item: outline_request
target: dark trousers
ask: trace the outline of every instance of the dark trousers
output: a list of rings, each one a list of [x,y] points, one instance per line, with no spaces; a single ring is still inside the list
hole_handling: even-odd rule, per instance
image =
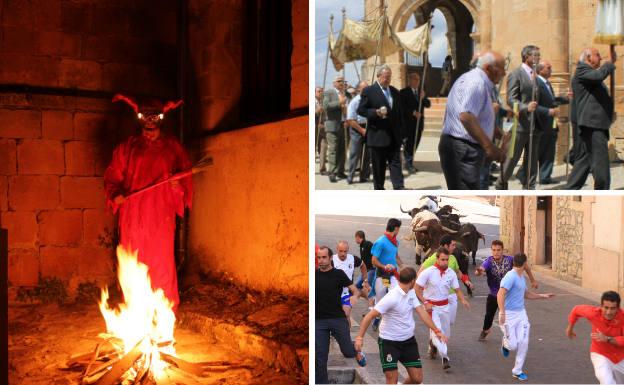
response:
[[[343,355],[348,358],[352,358],[356,356],[356,352],[351,339],[348,320],[345,318],[338,318],[334,319],[315,319],[315,372],[317,384],[328,384],[327,364],[330,344],[330,335],[335,338]]]
[[[423,129],[424,131],[424,121],[421,117],[420,126],[418,129],[415,129],[416,123],[413,124],[414,129],[410,127],[410,131],[407,136],[404,148],[404,158],[406,164],[412,166],[414,153],[417,149],[421,140]]]
[[[495,314],[498,309],[497,297],[490,294],[489,293],[486,302],[486,312],[483,325],[483,330],[489,330],[492,326]]]
[[[519,175],[524,175],[522,182],[524,188],[527,188],[526,176],[528,173],[529,162],[530,132],[517,132],[513,157],[506,159],[501,168],[501,172],[497,184],[497,189],[507,189],[507,185],[508,181],[513,174],[513,171],[523,153],[525,158],[524,158],[522,166],[524,171]],[[528,183],[529,188],[533,189],[535,186],[537,178],[538,153],[541,136],[541,131],[535,130],[533,137],[531,161],[531,177]]]
[[[539,182],[545,182],[550,181],[554,165],[556,148],[556,144],[558,137],[558,130],[550,130],[552,131],[545,132],[540,140],[538,152],[539,174]]]
[[[481,147],[474,143],[443,134],[441,137],[438,148],[441,166],[443,171],[448,190],[478,190],[480,187],[480,172],[485,160],[485,153]]]
[[[370,147],[373,168],[374,190],[384,190],[384,186],[386,170],[386,163],[390,172],[390,178],[394,189],[404,189],[404,181],[402,171],[400,153],[400,147],[394,146],[387,147]]]
[[[609,130],[580,126],[580,138],[579,145],[576,149],[574,164],[567,183],[566,189],[581,189],[591,171],[594,178],[594,190],[608,190],[610,187],[610,174],[608,150]]]
[[[360,161],[361,159],[360,178],[360,182],[368,179],[370,175],[370,150],[365,145],[365,138],[352,128],[349,128],[350,135],[349,162],[348,176],[349,180],[353,180],[356,168],[360,165]]]

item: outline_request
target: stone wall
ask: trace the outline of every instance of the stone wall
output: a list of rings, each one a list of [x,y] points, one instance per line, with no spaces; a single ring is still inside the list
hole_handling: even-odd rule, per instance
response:
[[[301,154],[307,154],[308,116],[297,118],[221,134],[207,139],[201,151],[213,157],[214,165],[195,179],[195,190],[204,192],[205,199],[195,199],[190,215],[189,246],[193,267],[189,270],[233,277],[239,282],[259,290],[272,290],[289,294],[308,295],[308,158]]]
[[[555,223],[556,239],[554,247],[553,269],[555,270],[558,276],[565,279],[578,280],[582,280],[583,260],[583,222],[585,219],[582,207],[575,206],[574,197],[561,196],[559,197],[554,197]]]
[[[1,5],[0,84],[49,88],[44,92],[24,93],[18,91],[0,94],[0,223],[9,230],[9,281],[13,286],[36,285],[40,277],[58,277],[69,283],[70,291],[84,280],[105,281],[112,277],[114,219],[105,211],[102,176],[115,144],[135,131],[135,123],[127,106],[113,106],[108,97],[93,96],[64,96],[76,90],[95,91],[104,95],[115,92],[162,96],[174,95],[176,87],[176,5],[169,1],[100,2],[96,1],[43,0],[23,1],[6,0]]]
[[[291,64],[291,109],[308,107],[309,90],[308,86],[309,68],[308,64],[309,58],[309,30],[308,26],[309,20],[309,0],[293,0],[292,5],[293,49]]]

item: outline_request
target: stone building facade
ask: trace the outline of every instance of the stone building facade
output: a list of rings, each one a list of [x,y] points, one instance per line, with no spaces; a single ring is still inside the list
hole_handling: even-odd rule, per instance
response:
[[[618,196],[524,196],[507,196],[500,198],[500,238],[505,244],[505,248],[508,253],[522,251],[527,254],[530,263],[551,271],[557,277],[597,291],[616,290],[624,295],[624,214],[624,197]]]
[[[523,46],[533,44],[540,47],[543,58],[552,62],[553,72],[551,80],[556,93],[566,93],[582,49],[592,45],[598,0],[385,0],[390,25],[397,31],[404,31],[409,18],[415,17],[418,26],[424,23],[427,14],[437,8],[444,14],[448,28],[447,37],[456,62],[453,80],[465,71],[473,52],[494,50],[510,57],[510,70],[521,64],[520,53]],[[407,72],[421,70],[405,65],[405,55],[400,52],[380,59],[393,68],[393,86],[405,87]],[[612,127],[611,146],[611,156],[624,158],[624,121],[621,116]],[[567,147],[568,114],[567,106],[559,119],[560,134],[556,159],[560,162]],[[616,109],[620,117],[624,112],[624,70],[620,60],[616,73]],[[380,0],[364,0],[366,15],[379,8]],[[425,83],[430,95],[436,94],[441,86],[439,79],[436,84]],[[595,45],[607,57],[609,48],[605,45]],[[364,70],[371,71],[373,59],[367,62]],[[624,47],[615,47],[618,55],[624,54]]]

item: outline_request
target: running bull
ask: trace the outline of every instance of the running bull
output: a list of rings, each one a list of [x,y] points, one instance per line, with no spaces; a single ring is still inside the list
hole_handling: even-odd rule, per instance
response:
[[[480,233],[472,223],[466,223],[460,227],[457,233],[456,241],[462,243],[465,252],[472,254],[472,264],[476,266],[476,254],[478,247],[479,239],[482,239],[485,246],[485,238],[484,234]]]

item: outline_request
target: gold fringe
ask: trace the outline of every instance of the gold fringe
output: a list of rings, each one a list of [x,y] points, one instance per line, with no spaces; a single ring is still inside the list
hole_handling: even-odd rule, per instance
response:
[[[603,34],[599,34],[594,37],[593,43],[596,44],[617,45],[624,45],[624,35],[618,35],[614,34],[610,35]]]

